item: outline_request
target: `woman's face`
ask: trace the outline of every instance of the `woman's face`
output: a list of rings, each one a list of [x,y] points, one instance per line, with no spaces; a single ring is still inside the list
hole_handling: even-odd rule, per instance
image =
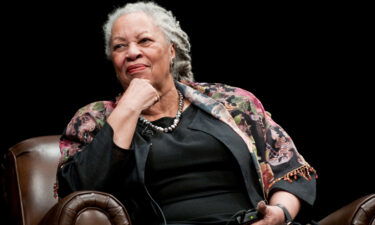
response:
[[[141,78],[150,80],[151,84],[157,88],[169,81],[174,81],[170,72],[170,63],[175,54],[173,46],[165,37],[160,28],[155,25],[149,16],[141,12],[131,13],[120,17],[113,23],[111,40],[112,58],[117,75],[123,87],[127,88],[130,82],[134,78]]]

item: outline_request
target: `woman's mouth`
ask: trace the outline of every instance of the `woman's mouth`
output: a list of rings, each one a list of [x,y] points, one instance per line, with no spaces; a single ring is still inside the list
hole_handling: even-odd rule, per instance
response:
[[[141,71],[145,69],[147,66],[143,64],[133,64],[135,65],[131,65],[127,67],[126,72],[128,74],[133,74]]]

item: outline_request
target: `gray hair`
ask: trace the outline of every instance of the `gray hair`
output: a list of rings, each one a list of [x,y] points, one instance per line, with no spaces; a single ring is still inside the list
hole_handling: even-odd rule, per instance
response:
[[[120,17],[126,14],[137,12],[142,12],[149,16],[162,31],[168,41],[172,43],[175,49],[176,56],[172,64],[171,71],[174,78],[179,81],[184,80],[194,81],[194,78],[191,67],[190,44],[188,36],[180,27],[179,23],[173,15],[172,12],[167,10],[152,2],[138,2],[136,3],[129,3],[122,7],[116,9],[108,15],[108,19],[103,27],[105,38],[105,50],[107,58],[111,60],[111,35],[113,23]]]

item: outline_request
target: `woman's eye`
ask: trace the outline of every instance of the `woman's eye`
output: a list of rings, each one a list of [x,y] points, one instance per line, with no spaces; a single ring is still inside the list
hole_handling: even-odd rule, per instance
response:
[[[113,50],[117,50],[121,48],[125,47],[125,44],[117,44],[113,46]]]
[[[151,39],[147,38],[142,38],[139,42],[139,43],[144,44],[145,44],[151,41]]]

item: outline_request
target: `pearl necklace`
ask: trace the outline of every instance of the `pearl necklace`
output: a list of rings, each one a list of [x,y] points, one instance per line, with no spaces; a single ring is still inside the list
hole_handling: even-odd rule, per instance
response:
[[[179,99],[178,110],[175,118],[171,126],[164,128],[153,124],[145,118],[141,116],[139,119],[142,123],[148,125],[155,130],[162,132],[166,132],[165,133],[173,131],[177,126],[180,120],[181,115],[182,113],[184,101],[183,103],[183,96],[181,92],[179,91],[178,90]]]

